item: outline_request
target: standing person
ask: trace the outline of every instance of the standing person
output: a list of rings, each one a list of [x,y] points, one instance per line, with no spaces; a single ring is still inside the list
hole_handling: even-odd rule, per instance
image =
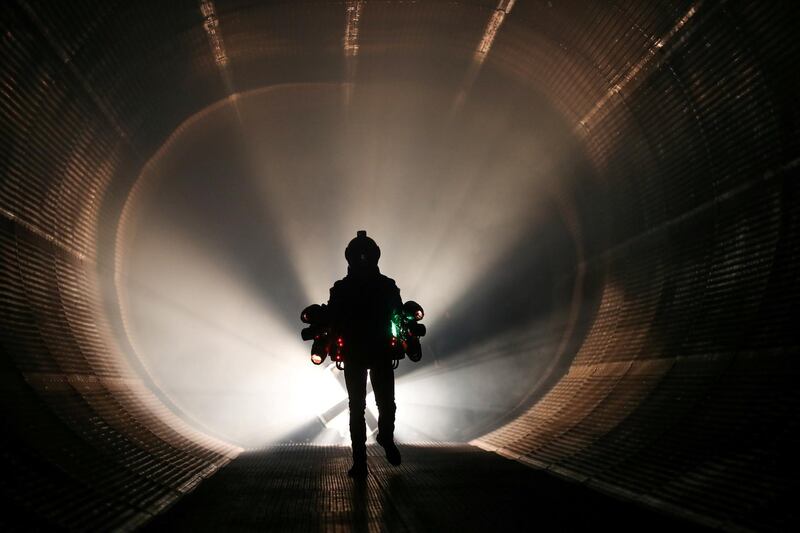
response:
[[[394,396],[394,379],[391,343],[391,320],[394,313],[402,308],[401,293],[393,280],[381,274],[378,268],[380,250],[375,241],[367,236],[366,231],[361,230],[345,249],[345,257],[348,263],[348,272],[346,277],[336,282],[330,290],[329,308],[334,328],[344,341],[346,353],[344,371],[349,400],[350,430],[353,464],[348,473],[349,477],[362,478],[367,476],[365,411],[366,405],[366,380],[369,373],[379,413],[377,442],[384,448],[387,460],[394,466],[401,464],[401,455],[394,441],[394,429],[396,406]]]

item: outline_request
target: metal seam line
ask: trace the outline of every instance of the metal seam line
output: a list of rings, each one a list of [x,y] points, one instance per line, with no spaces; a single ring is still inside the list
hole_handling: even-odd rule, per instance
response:
[[[474,60],[482,63],[490,50],[493,44],[497,34],[506,17],[511,11],[516,0],[500,0],[488,22],[483,35],[474,56]]]
[[[213,0],[200,0],[200,11],[203,18],[203,26],[204,30],[207,35],[214,60],[217,65],[225,87],[225,96],[231,98],[233,102],[235,111],[240,122],[242,124],[241,114],[238,106],[236,102],[238,95],[234,86],[232,74],[230,69],[229,58],[224,44],[224,40]]]
[[[492,47],[500,28],[505,20],[506,16],[511,12],[516,0],[499,0],[497,7],[494,9],[487,23],[482,37],[474,53],[471,64],[462,82],[452,106],[451,110],[451,114],[457,112],[463,105],[469,92],[475,81],[488,54]]]
[[[344,94],[344,106],[348,107],[352,97],[353,83],[356,75],[357,65],[357,57],[359,49],[359,30],[363,7],[364,0],[347,0],[345,4],[346,14],[346,21],[345,30],[343,38],[343,48],[345,57],[344,74],[345,87]]]
[[[736,186],[693,208],[678,216],[645,230],[638,234],[608,248],[602,252],[586,259],[582,264],[587,268],[593,263],[599,260],[608,260],[629,247],[635,246],[657,235],[665,232],[699,216],[720,205],[737,198],[759,186],[782,179],[792,179],[791,171],[800,167],[800,158],[796,158],[774,169],[768,170],[760,175]]]
[[[24,0],[17,0],[18,4],[28,17],[42,34],[46,41],[61,60],[70,72],[79,82],[81,87],[100,111],[102,115],[108,122],[120,137],[124,140],[137,156],[142,157],[134,144],[131,137],[125,129],[111,107],[104,102],[82,74],[78,70],[66,50],[59,44],[31,6]]]
[[[204,20],[203,27],[208,37],[212,52],[216,63],[221,69],[225,69],[228,63],[228,59],[218,21],[215,8],[212,0],[200,0],[200,10]]]
[[[363,4],[363,0],[346,0],[346,24],[345,33],[343,39],[343,43],[345,55],[352,58],[358,54],[359,44],[358,40],[359,36],[359,24],[361,16]]]
[[[700,0],[689,8],[685,14],[679,19],[666,35],[654,41],[652,45],[648,48],[643,58],[622,75],[617,77],[620,81],[614,84],[578,122],[575,128],[576,132],[588,133],[590,129],[588,125],[597,115],[600,111],[608,105],[614,97],[623,91],[634,81],[641,71],[648,67],[661,50],[667,45],[671,43],[676,36],[696,14],[704,0]],[[679,39],[676,44],[681,44],[683,39]]]
[[[79,251],[75,250],[54,236],[35,225],[19,217],[14,213],[0,206],[0,214],[15,224],[34,234],[57,247],[67,254],[83,262],[87,261],[87,256]]]

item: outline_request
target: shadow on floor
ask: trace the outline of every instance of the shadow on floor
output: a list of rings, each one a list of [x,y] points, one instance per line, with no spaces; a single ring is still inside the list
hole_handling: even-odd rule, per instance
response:
[[[401,446],[404,464],[396,469],[387,464],[379,448],[370,448],[370,475],[366,481],[357,483],[347,477],[350,449],[343,447],[318,447],[303,445],[287,445],[244,454],[148,525],[150,531],[553,531],[701,531],[699,527],[628,502],[622,502],[474,447],[462,445]]]

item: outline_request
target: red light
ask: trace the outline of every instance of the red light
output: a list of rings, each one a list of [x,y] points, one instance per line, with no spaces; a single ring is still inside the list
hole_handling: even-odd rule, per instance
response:
[[[343,347],[344,343],[344,341],[342,337],[339,337],[337,342],[339,347]]]
[[[396,346],[397,342],[397,338],[396,337],[392,337],[391,342],[391,346]]]

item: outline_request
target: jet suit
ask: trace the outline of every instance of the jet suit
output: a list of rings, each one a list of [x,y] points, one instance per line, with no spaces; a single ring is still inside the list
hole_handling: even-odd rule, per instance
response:
[[[362,477],[366,475],[366,425],[364,416],[366,405],[366,380],[369,373],[379,413],[377,442],[384,448],[389,463],[400,465],[400,454],[393,440],[396,406],[394,396],[394,376],[391,343],[391,321],[393,313],[403,308],[400,292],[393,280],[381,274],[377,265],[381,253],[377,245],[364,231],[359,231],[356,238],[351,241],[346,250],[345,255],[348,261],[348,274],[331,288],[328,306],[334,328],[344,341],[345,356],[344,371],[349,400],[350,429],[353,457],[353,467],[349,472],[350,477]]]

